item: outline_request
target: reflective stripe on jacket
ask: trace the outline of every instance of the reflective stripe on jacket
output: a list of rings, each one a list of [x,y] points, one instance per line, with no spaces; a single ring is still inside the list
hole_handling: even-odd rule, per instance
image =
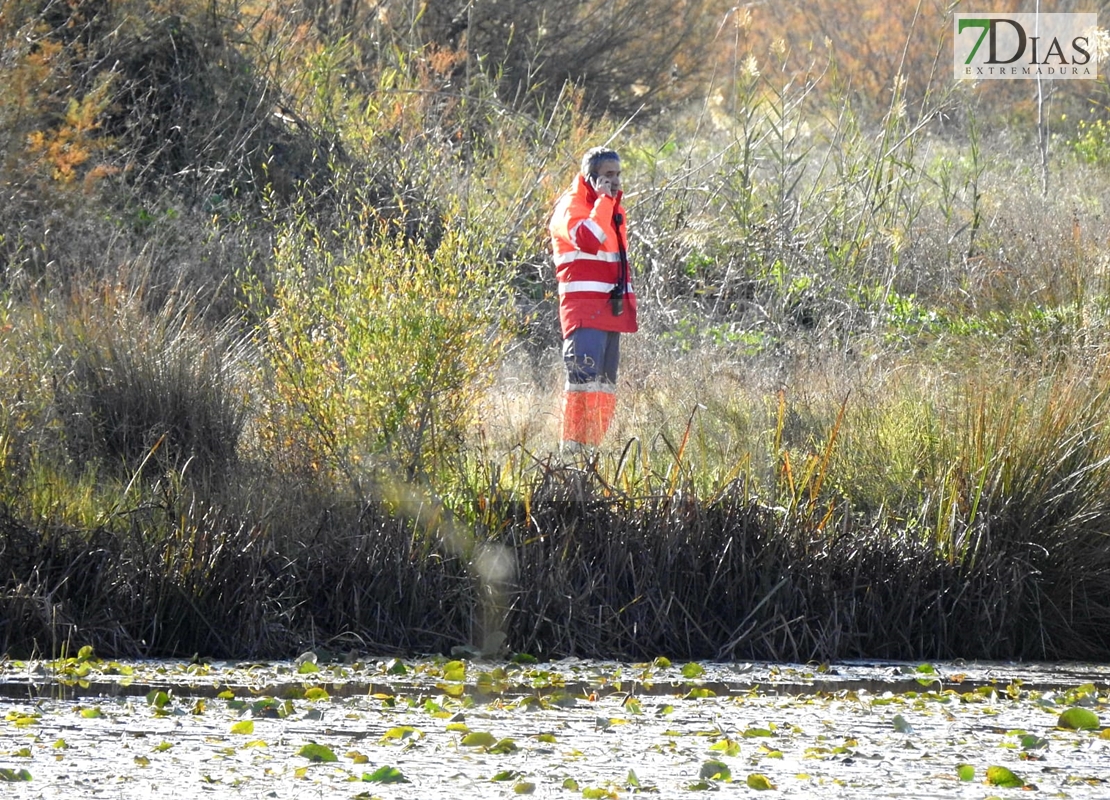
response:
[[[581,327],[624,333],[637,331],[637,305],[629,271],[625,286],[623,313],[618,316],[613,314],[610,293],[616,285],[621,265],[620,242],[628,243],[620,192],[615,198],[599,193],[579,173],[574,184],[557,201],[550,223],[550,230],[559,296],[560,323],[564,339]],[[614,214],[620,214],[619,232],[614,225]]]

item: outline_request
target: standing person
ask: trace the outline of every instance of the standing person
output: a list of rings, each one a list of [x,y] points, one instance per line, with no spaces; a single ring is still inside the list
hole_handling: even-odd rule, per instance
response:
[[[626,222],[621,200],[621,165],[617,151],[599,146],[586,151],[573,184],[559,197],[549,223],[559,296],[559,312],[566,372],[561,450],[569,453],[598,447],[613,418],[621,333],[637,332],[637,304],[628,263]]]

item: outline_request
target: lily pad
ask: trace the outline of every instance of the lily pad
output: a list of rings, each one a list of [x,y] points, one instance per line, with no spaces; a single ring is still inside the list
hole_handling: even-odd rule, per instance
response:
[[[461,739],[461,745],[469,747],[490,747],[497,743],[497,739],[491,733],[484,731],[475,731],[468,734]]]
[[[362,781],[388,784],[405,783],[410,782],[399,769],[391,766],[383,766],[372,773],[364,773],[362,777]]]
[[[706,672],[703,666],[696,662],[689,662],[682,667],[681,672],[684,677],[689,679],[700,677]]]
[[[1100,728],[1100,721],[1098,715],[1088,709],[1077,707],[1072,707],[1061,713],[1057,723],[1058,727],[1075,730],[1094,730]]]
[[[339,760],[334,752],[328,747],[314,743],[307,743],[298,752],[299,756],[306,758],[314,762],[335,762]]]
[[[752,773],[747,776],[746,783],[749,788],[756,790],[772,790],[776,788],[767,776],[759,773]]]
[[[1020,788],[1025,786],[1025,781],[1007,768],[1002,766],[994,765],[987,768],[986,779],[988,784],[1008,788]]]
[[[702,765],[699,774],[699,778],[713,780],[730,781],[732,776],[730,767],[723,762],[716,760],[709,760]]]

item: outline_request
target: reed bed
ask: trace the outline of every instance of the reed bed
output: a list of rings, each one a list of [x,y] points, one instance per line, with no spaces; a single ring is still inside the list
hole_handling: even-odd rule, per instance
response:
[[[616,119],[598,112],[599,95],[574,85],[533,87],[460,49],[409,40],[420,28],[393,20],[412,4],[363,19],[383,36],[366,42],[277,16],[182,3],[172,16],[139,0],[121,7],[58,9],[9,2],[0,16],[1,60],[14,79],[0,83],[0,181],[8,197],[0,220],[0,653],[50,655],[91,643],[102,655],[272,657],[301,651],[566,655],[624,659],[1103,658],[1110,656],[1110,384],[1104,210],[1110,199],[1110,129],[1087,111],[1084,97],[1063,92],[1044,119],[973,88],[890,79],[882,108],[845,85],[832,49],[731,52],[729,72],[657,93],[674,106]],[[556,453],[560,370],[545,215],[584,148],[610,139],[623,152],[643,331],[626,340],[618,419],[606,448],[589,461],[563,462]],[[752,18],[735,10],[735,43],[746,41]],[[136,65],[158,56],[166,87]]]

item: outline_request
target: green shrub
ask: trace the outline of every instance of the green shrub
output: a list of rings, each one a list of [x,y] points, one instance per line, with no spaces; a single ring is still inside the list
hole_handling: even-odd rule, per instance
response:
[[[272,298],[255,289],[255,309],[264,322],[258,343],[269,372],[269,445],[284,451],[292,444],[311,465],[346,477],[357,487],[369,471],[385,468],[414,479],[447,465],[462,446],[481,388],[491,380],[506,342],[503,335],[510,311],[507,284],[487,243],[449,225],[435,251],[399,235],[351,230],[327,244],[307,222],[289,224],[278,239]]]

